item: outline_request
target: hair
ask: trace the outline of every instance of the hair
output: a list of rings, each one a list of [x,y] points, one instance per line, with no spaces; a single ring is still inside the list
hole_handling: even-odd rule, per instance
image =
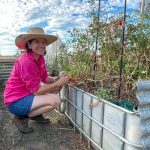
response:
[[[29,40],[25,45],[25,49],[28,51],[26,52],[32,52],[32,50],[33,49],[29,48],[28,44],[29,44],[35,39],[33,39]]]
[[[47,53],[47,52],[45,49],[44,53],[44,57]]]

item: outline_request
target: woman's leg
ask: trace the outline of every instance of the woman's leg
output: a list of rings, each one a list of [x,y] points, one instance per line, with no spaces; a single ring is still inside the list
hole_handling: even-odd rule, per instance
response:
[[[33,117],[38,116],[45,113],[50,111],[54,109],[52,106],[44,106],[42,107],[41,107],[32,111],[29,113],[29,117]]]
[[[30,117],[32,117],[43,114],[44,113],[48,112],[58,107],[61,101],[60,100],[59,96],[55,94],[47,94],[45,95],[35,96],[33,100],[33,103],[32,104],[30,113],[27,115]]]

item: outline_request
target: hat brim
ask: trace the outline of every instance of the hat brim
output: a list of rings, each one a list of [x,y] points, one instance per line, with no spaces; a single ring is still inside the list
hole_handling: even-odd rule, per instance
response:
[[[16,46],[20,49],[25,49],[25,46],[28,41],[32,39],[42,38],[46,39],[47,45],[51,44],[57,40],[59,38],[57,36],[49,35],[44,35],[32,34],[28,35],[30,34],[22,34],[18,36],[17,36],[15,40],[15,42]]]

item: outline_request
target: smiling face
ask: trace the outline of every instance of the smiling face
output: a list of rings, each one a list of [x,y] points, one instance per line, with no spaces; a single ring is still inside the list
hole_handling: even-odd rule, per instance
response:
[[[29,44],[29,48],[32,49],[33,54],[38,58],[39,56],[44,55],[45,49],[46,51],[46,47],[47,43],[46,45],[46,40],[42,38],[36,38],[38,39],[33,39]]]

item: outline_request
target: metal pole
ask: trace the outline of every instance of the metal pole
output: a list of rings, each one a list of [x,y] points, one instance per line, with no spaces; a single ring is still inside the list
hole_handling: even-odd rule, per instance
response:
[[[143,17],[145,5],[145,0],[141,0],[141,23],[143,23],[144,19]]]
[[[97,55],[96,57],[98,46],[98,39],[99,27],[100,13],[100,0],[99,0],[98,9],[98,13],[96,25],[97,29],[96,32],[96,36],[95,49],[94,61],[93,70],[92,78],[93,80],[93,87],[95,87],[95,77],[96,71],[96,67],[97,57],[96,59]]]
[[[57,63],[58,60],[57,59],[58,55],[57,57],[58,53],[57,55],[58,51],[58,40],[59,40],[58,38],[55,44],[56,52],[56,63],[55,61],[56,65],[56,71],[58,71],[58,61]],[[59,39],[58,35],[57,36]]]
[[[141,14],[145,13],[144,12],[145,0],[141,0]]]
[[[124,16],[122,28],[122,39],[121,37],[122,42],[122,46],[120,50],[120,63],[119,78],[119,84],[118,95],[118,99],[120,99],[121,90],[122,80],[122,76],[123,62],[123,57],[124,47],[125,43],[124,45],[125,30],[126,16],[126,8],[127,0],[125,0],[124,3]]]

